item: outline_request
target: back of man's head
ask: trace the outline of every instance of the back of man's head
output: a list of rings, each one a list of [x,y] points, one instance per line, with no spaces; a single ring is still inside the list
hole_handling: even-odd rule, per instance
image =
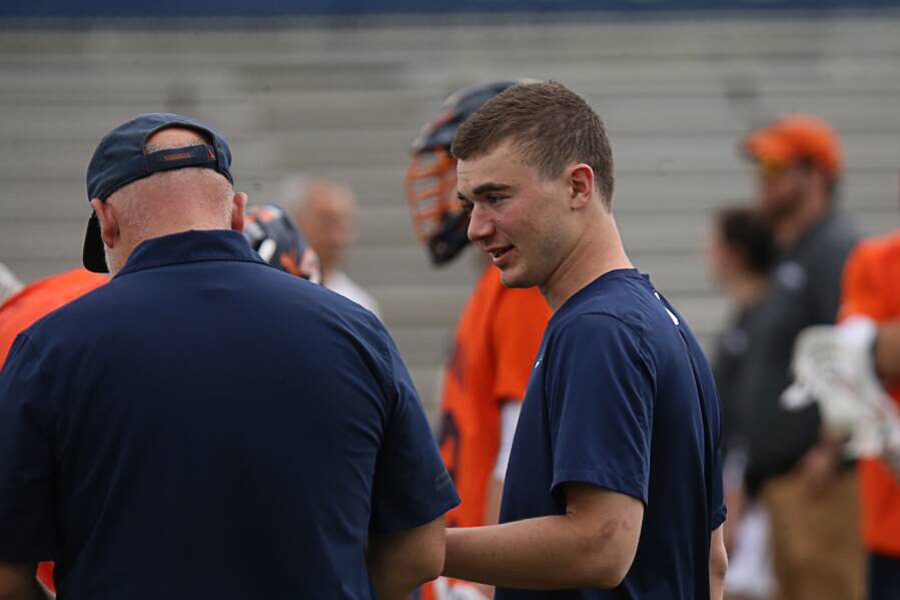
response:
[[[218,132],[197,121],[173,114],[147,113],[117,127],[101,141],[91,160],[87,174],[88,196],[94,209],[85,239],[84,264],[91,271],[115,273],[124,265],[133,249],[142,241],[155,237],[191,230],[216,229],[242,229],[246,195],[234,193],[230,170],[231,154],[226,141]]]
[[[457,160],[466,160],[487,154],[509,139],[515,144],[525,161],[545,179],[557,178],[569,164],[584,163],[593,169],[597,188],[606,207],[611,207],[614,183],[612,150],[602,121],[585,100],[558,82],[549,81],[515,85],[488,101],[459,128],[453,140],[452,153]]]
[[[194,167],[187,167],[181,169],[158,172],[120,188],[106,200],[118,209],[119,224],[123,238],[137,241],[179,231],[230,228],[233,190],[230,182],[222,175],[209,169]],[[185,148],[208,143],[199,132],[173,127],[158,132],[150,137],[144,147],[148,154],[164,150]]]

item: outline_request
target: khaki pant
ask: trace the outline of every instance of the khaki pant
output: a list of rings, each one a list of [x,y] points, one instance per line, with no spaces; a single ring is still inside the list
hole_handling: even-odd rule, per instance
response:
[[[864,552],[860,541],[859,506],[856,473],[852,471],[843,474],[820,496],[811,496],[798,475],[792,473],[772,479],[763,486],[762,497],[770,516],[771,528],[772,560],[778,587],[778,600],[859,600],[863,597],[864,573]]]

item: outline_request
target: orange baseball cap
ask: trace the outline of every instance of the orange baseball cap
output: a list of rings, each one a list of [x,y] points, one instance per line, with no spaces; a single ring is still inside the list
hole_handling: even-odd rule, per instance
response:
[[[766,128],[752,133],[744,140],[744,149],[750,157],[765,164],[785,166],[804,159],[811,161],[830,177],[835,178],[843,168],[843,160],[841,146],[838,136],[832,127],[821,119],[808,115],[794,114],[783,117]]]

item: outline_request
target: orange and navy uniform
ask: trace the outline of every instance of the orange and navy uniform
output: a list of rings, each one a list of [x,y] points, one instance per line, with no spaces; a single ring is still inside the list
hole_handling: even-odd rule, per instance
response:
[[[839,321],[854,316],[866,316],[878,322],[900,319],[900,231],[886,236],[862,242],[849,257],[844,270],[842,300]],[[859,463],[859,472],[863,543],[867,549],[883,554],[900,557],[900,483],[885,463],[878,458],[864,458]],[[893,385],[889,392],[894,401],[900,404],[900,385]]]
[[[508,289],[501,284],[499,270],[489,266],[479,280],[458,324],[453,347],[444,376],[439,443],[444,461],[455,483],[462,502],[447,514],[448,525],[464,527],[483,525],[487,485],[495,465],[501,437],[500,408],[504,401],[523,397],[544,330],[550,317],[550,309],[537,289]]]
[[[484,525],[488,486],[496,463],[501,439],[501,407],[504,401],[523,398],[544,330],[551,315],[550,308],[537,289],[509,289],[502,286],[499,270],[490,265],[481,276],[463,311],[455,333],[454,343],[444,375],[441,412],[438,440],[443,459],[454,481],[462,503],[447,513],[447,524],[456,528]],[[431,584],[423,587],[423,600],[435,599],[435,590]]]
[[[83,269],[77,269],[46,278],[28,285],[0,305],[0,370],[4,362],[17,335],[38,320],[53,311],[109,281],[108,277],[90,272]],[[55,591],[53,583],[53,562],[39,563],[37,576],[51,591]]]

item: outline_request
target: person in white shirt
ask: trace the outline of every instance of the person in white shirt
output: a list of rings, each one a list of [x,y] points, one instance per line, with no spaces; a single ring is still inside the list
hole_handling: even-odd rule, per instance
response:
[[[281,203],[296,221],[319,257],[322,274],[322,285],[357,303],[380,317],[379,305],[371,295],[348,277],[341,267],[344,261],[347,250],[355,238],[356,201],[353,192],[345,186],[329,181],[295,175],[287,177],[283,186]]]

